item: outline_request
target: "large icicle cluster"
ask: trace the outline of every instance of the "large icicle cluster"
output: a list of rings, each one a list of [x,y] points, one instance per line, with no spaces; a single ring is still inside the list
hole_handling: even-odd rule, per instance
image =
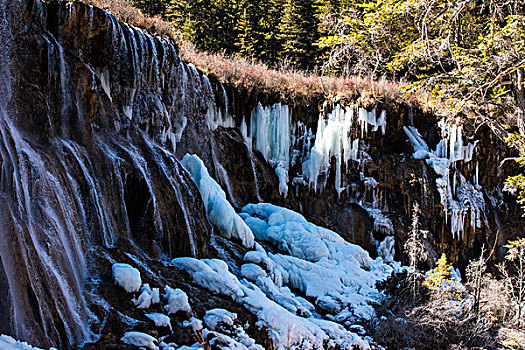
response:
[[[362,137],[367,135],[369,130],[374,132],[381,128],[383,136],[386,131],[386,111],[382,111],[378,117],[375,109],[370,112],[363,108],[360,108],[354,105],[344,107],[339,104],[335,105],[331,112],[326,113],[327,104],[326,103],[319,116],[317,131],[315,137],[315,142],[303,164],[303,176],[307,178],[310,185],[317,191],[319,185],[322,190],[326,184],[326,179],[324,183],[319,183],[319,178],[321,174],[326,174],[330,167],[331,158],[335,156],[336,162],[335,187],[339,195],[345,188],[342,183],[342,179],[341,168],[343,164],[347,165],[350,160],[358,161],[360,158],[360,140],[358,132],[352,133],[354,124],[359,123]]]
[[[241,132],[247,143],[262,153],[266,161],[274,168],[279,180],[279,188],[280,194],[286,197],[288,190],[288,175],[290,162],[291,128],[291,113],[288,106],[277,103],[271,106],[263,107],[261,103],[251,112],[250,124],[249,131],[244,120],[241,125]]]
[[[457,170],[451,167],[455,162],[460,161],[468,162],[472,161],[475,147],[478,141],[465,144],[463,140],[462,126],[441,120],[439,124],[442,132],[442,138],[438,144],[435,151],[430,151],[427,144],[414,126],[403,127],[414,148],[413,158],[424,159],[434,170],[438,176],[436,183],[447,220],[450,215],[451,230],[454,238],[459,240],[464,238],[465,230],[465,221],[470,211],[470,224],[473,229],[482,227],[485,205],[483,194],[477,180],[477,171],[473,179],[474,185],[469,181]]]
[[[182,160],[181,163],[188,172],[199,189],[210,222],[217,227],[222,235],[228,238],[232,236],[241,240],[244,246],[249,248],[253,247],[254,239],[252,232],[249,228],[239,216],[228,201],[225,193],[217,182],[210,176],[206,167],[198,156],[186,154]]]

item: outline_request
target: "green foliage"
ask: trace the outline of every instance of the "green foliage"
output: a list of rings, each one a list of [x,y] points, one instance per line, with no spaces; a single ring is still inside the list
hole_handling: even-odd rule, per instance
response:
[[[525,260],[525,238],[520,238],[518,239],[513,241],[509,241],[507,245],[504,247],[508,249],[507,255],[505,257],[505,258],[510,261],[514,261],[518,259],[521,260]]]
[[[525,215],[525,175],[519,174],[515,176],[510,176],[507,180],[505,186],[505,190],[515,194],[518,196],[518,203],[521,204],[524,211],[524,217]],[[509,135],[506,139],[508,145],[518,151],[518,157],[515,158],[515,161],[521,166],[525,166],[525,136],[517,133],[514,133]]]
[[[522,85],[525,62],[525,3],[502,0],[483,1],[469,0],[459,2],[450,0],[421,1],[417,0],[379,0],[361,2],[329,21],[330,34],[321,38],[318,44],[332,49],[330,65],[340,70],[348,69],[350,73],[377,76],[406,77],[412,84],[407,91],[415,93],[427,92],[439,102],[439,111],[444,115],[454,117],[460,114],[477,117],[487,122],[499,121],[504,124],[507,117],[513,114],[522,119],[525,108],[525,99]]]
[[[319,23],[316,14],[316,8],[311,0],[287,0],[284,6],[283,16],[279,28],[280,34],[278,36],[282,42],[282,49],[281,56],[288,59],[298,67],[305,68],[316,62],[317,54],[317,48],[313,45],[319,39],[318,30]]]
[[[322,62],[327,50],[316,45],[321,35],[328,33],[322,22],[323,18],[333,13],[339,12],[344,6],[351,6],[352,0],[189,0],[134,0],[135,5],[150,15],[160,15],[174,25],[181,33],[184,39],[193,43],[198,51],[237,53],[242,56],[276,65],[281,62],[292,63],[298,67],[309,69]]]

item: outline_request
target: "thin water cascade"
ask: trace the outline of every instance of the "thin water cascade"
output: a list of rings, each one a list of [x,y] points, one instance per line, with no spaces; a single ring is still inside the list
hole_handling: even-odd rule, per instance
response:
[[[1,306],[0,331],[39,346],[66,349],[97,339],[90,326],[100,321],[89,309],[85,288],[87,280],[95,280],[90,267],[92,250],[113,247],[121,236],[136,241],[147,250],[149,246],[160,247],[160,254],[200,257],[206,250],[211,229],[205,217],[204,207],[194,183],[175,158],[176,147],[187,125],[187,118],[210,97],[203,94],[204,85],[196,70],[184,64],[172,42],[164,38],[150,36],[136,28],[119,23],[114,18],[90,6],[72,3],[36,3],[35,17],[50,11],[61,20],[36,22],[32,27],[12,18],[21,18],[26,8],[22,1],[0,0],[0,190],[0,276]],[[89,56],[92,36],[68,36],[66,31],[80,26],[82,30],[99,29],[100,23],[94,23],[94,16],[103,21],[106,34],[97,40],[108,40],[109,55]],[[11,30],[31,32],[45,50],[43,55],[20,54],[24,36],[14,36]],[[40,83],[40,77],[43,83],[28,84],[30,96],[43,96],[44,105],[36,98],[34,109],[27,102],[28,97],[12,86],[22,80]],[[36,76],[23,66],[25,60],[32,59],[47,73]],[[18,116],[28,110],[36,110],[38,115]],[[18,63],[16,75],[10,71],[12,62]],[[76,49],[72,60],[71,45]],[[47,31],[46,25],[56,26]],[[20,60],[12,60],[15,53]]]

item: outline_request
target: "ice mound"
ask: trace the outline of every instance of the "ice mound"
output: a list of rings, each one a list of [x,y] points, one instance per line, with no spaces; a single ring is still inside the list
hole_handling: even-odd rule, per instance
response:
[[[139,270],[135,268],[128,264],[122,263],[115,263],[112,267],[112,272],[115,283],[122,287],[128,292],[137,292],[140,290],[142,283],[140,274]]]
[[[247,253],[244,258],[245,262],[241,267],[241,276],[237,277],[230,272],[226,263],[217,259],[176,258],[172,260],[172,264],[187,271],[196,283],[215,293],[228,295],[257,315],[260,324],[266,325],[276,343],[293,344],[292,348],[307,348],[320,349],[334,347],[345,349],[370,349],[368,342],[358,335],[344,328],[342,324],[349,326],[358,321],[367,321],[376,315],[372,305],[382,300],[383,296],[376,288],[376,282],[386,279],[395,270],[401,269],[400,264],[393,262],[387,264],[380,258],[373,261],[365,250],[347,242],[333,231],[311,224],[299,213],[270,204],[251,204],[243,208],[241,215],[258,241],[271,245],[281,252],[268,254],[259,243],[255,243],[255,250]],[[205,322],[212,330],[219,322],[230,323],[236,319],[226,311],[215,310],[206,315]],[[327,319],[322,319],[311,302],[293,293],[291,288],[298,290],[314,300],[317,305],[327,311]]]
[[[159,349],[155,343],[157,342],[156,338],[149,335],[141,332],[137,332],[133,331],[134,332],[126,332],[121,339],[121,341],[127,344],[139,347],[152,349],[154,350]]]
[[[0,349],[5,350],[41,350],[40,348],[32,347],[32,346],[25,342],[18,341],[15,339],[9,336],[5,335],[0,335]]]

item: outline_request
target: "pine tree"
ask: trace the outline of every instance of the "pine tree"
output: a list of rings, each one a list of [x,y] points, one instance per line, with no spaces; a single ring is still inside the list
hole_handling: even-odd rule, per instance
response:
[[[259,56],[262,61],[273,64],[277,62],[282,49],[281,42],[279,38],[279,25],[283,12],[284,0],[270,0],[261,2],[261,12],[263,15],[260,22],[260,29],[264,40],[262,45],[259,50],[260,54]]]
[[[241,15],[237,26],[238,36],[236,45],[238,49],[238,51],[242,56],[254,58],[259,58],[260,54],[260,48],[263,44],[264,38],[261,34],[261,29],[259,25],[260,21],[260,17],[258,7],[258,2],[253,0],[245,0],[241,2]]]
[[[279,27],[280,31],[279,39],[282,41],[282,50],[281,57],[284,59],[290,59],[291,62],[301,68],[308,68],[313,66],[318,60],[317,55],[318,51],[314,44],[319,39],[318,28],[318,22],[314,5],[311,0],[287,0],[284,6],[284,12],[282,21]]]
[[[238,37],[237,24],[239,20],[240,12],[240,3],[236,0],[213,0],[212,8],[215,10],[213,20],[212,22],[214,27],[213,33],[212,47],[208,50],[215,51],[225,51],[228,55],[236,51],[235,43]]]
[[[184,27],[186,22],[189,18],[190,14],[190,0],[169,0],[166,6],[166,11],[163,17],[172,23],[180,30]]]

